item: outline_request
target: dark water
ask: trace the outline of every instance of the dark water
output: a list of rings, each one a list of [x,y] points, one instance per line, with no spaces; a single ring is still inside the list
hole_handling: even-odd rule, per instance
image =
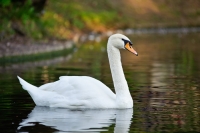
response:
[[[118,110],[73,110],[42,107],[35,107],[34,103],[26,91],[22,89],[16,77],[17,74],[27,81],[37,86],[57,80],[62,75],[85,75],[94,77],[102,81],[113,90],[113,86],[105,47],[106,40],[99,43],[90,42],[80,47],[72,53],[67,56],[54,58],[50,60],[35,61],[11,64],[0,64],[0,131],[3,132],[89,132],[117,132],[121,133],[126,132],[200,132],[200,42],[200,33],[175,34],[169,34],[161,35],[157,34],[149,35],[138,35],[130,36],[135,48],[140,55],[137,57],[126,51],[122,51],[122,59],[124,70],[130,89],[131,94],[134,100],[134,109]]]

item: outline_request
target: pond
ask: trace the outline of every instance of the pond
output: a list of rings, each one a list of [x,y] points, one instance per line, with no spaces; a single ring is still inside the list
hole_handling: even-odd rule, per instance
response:
[[[200,52],[200,33],[175,33],[171,34],[149,34],[133,35],[129,36],[133,43],[133,47],[138,52],[139,56],[135,56],[124,50],[121,51],[122,57],[122,62],[126,78],[129,85],[130,91],[134,101],[134,109],[117,110],[113,109],[95,110],[86,109],[82,110],[72,110],[59,108],[37,107],[27,92],[23,90],[16,76],[18,75],[30,83],[39,86],[45,83],[56,81],[61,75],[84,75],[91,76],[103,82],[114,91],[106,50],[106,39],[99,43],[92,42],[88,42],[80,46],[72,52],[63,56],[58,56],[54,58],[43,60],[38,60],[29,62],[27,61],[16,63],[0,63],[0,132],[105,132],[117,132],[121,133],[126,132],[200,132]]]

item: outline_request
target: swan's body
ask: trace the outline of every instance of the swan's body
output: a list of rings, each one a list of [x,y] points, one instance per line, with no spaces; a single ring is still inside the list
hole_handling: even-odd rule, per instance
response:
[[[101,82],[93,78],[85,76],[64,76],[60,77],[58,81],[51,83],[46,84],[39,87],[36,87],[28,83],[19,77],[18,77],[21,84],[24,89],[28,91],[36,105],[41,106],[57,107],[66,108],[133,108],[133,101],[129,91],[128,85],[124,75],[123,70],[121,63],[121,58],[119,49],[126,49],[133,53],[137,55],[137,54],[134,50],[130,41],[126,36],[119,34],[115,34],[110,37],[109,38],[107,46],[108,56],[113,80],[116,94],[115,94],[105,85]]]

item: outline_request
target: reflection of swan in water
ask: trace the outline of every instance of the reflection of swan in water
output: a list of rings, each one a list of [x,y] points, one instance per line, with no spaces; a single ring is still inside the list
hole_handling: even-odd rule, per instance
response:
[[[32,126],[36,125],[33,123],[39,123],[46,126],[53,128],[60,131],[71,131],[69,132],[78,131],[94,131],[96,132],[105,131],[105,127],[109,127],[110,125],[115,124],[115,129],[114,127],[115,132],[124,133],[124,132],[128,132],[130,126],[133,113],[133,109],[127,109],[119,110],[115,109],[97,110],[73,110],[57,108],[40,107],[36,106],[28,116],[29,117],[19,124],[18,130],[20,130],[24,127]]]

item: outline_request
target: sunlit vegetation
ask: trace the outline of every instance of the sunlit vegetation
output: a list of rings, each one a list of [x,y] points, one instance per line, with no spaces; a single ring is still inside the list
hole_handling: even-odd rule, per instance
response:
[[[119,0],[112,1],[106,0],[95,0],[97,1],[89,0],[85,1],[75,0],[58,0],[60,1],[52,0],[39,0],[41,1],[33,0],[0,0],[0,24],[0,39],[3,40],[12,38],[15,35],[36,39],[53,39],[70,39],[78,35],[91,32],[101,33],[109,30],[131,28],[139,28],[143,27],[147,28],[152,27],[171,27],[194,26],[199,26],[200,22],[200,1],[196,0],[189,1],[177,0],[176,1],[170,0],[125,0],[127,1]]]
[[[1,0],[0,3],[1,8],[0,9],[2,20],[0,20],[2,24],[0,27],[1,31],[1,40],[6,39],[14,35],[24,36],[37,39],[41,39],[46,37],[50,38],[63,39],[68,39],[72,38],[75,34],[79,33],[95,31],[96,32],[102,32],[115,27],[111,24],[115,22],[117,18],[116,11],[112,9],[108,2],[104,1],[100,7],[98,3],[95,7],[94,2],[90,1],[86,2],[71,1],[65,0],[60,1],[50,0],[46,3],[46,7],[39,10],[40,11],[36,10],[37,6],[34,5],[34,1],[28,0],[22,2],[18,1],[14,2],[10,0]]]
[[[80,2],[63,0],[61,1],[52,1],[52,3],[49,2],[44,14],[42,17],[42,20],[45,24],[49,34],[53,36],[54,37],[62,39],[66,38],[70,38],[76,34],[77,33],[89,32],[93,31],[98,32],[103,32],[112,27],[111,23],[115,23],[113,22],[116,21],[117,16],[114,10],[110,9],[112,8],[108,6],[109,10],[103,9],[100,7],[99,9],[95,9],[99,7],[99,6],[95,8],[94,5],[93,5],[88,2]],[[104,1],[105,5],[107,2]],[[89,1],[93,3],[95,2]]]

